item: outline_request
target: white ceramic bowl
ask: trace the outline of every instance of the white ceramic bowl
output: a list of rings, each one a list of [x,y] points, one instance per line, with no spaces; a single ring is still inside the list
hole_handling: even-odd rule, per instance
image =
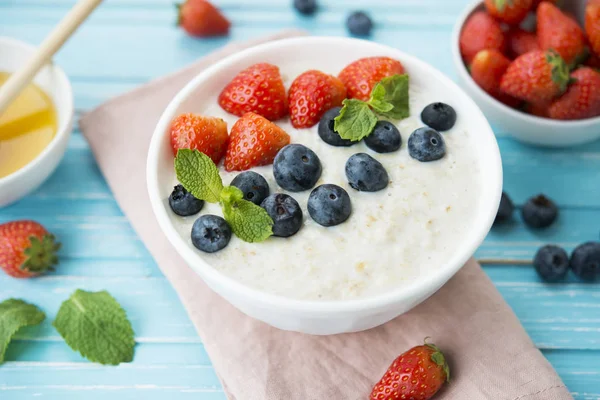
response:
[[[211,288],[243,312],[278,328],[312,334],[333,334],[365,330],[382,324],[409,310],[433,294],[456,273],[473,254],[488,232],[495,217],[501,193],[502,177],[500,154],[495,138],[487,121],[474,102],[450,80],[426,63],[395,49],[367,41],[345,38],[309,37],[282,40],[258,46],[241,52],[222,60],[193,79],[171,102],[161,117],[153,136],[148,156],[147,181],[151,203],[160,226],[177,251]],[[262,292],[242,284],[224,275],[206,263],[195,249],[180,236],[171,222],[167,197],[174,180],[173,156],[169,141],[168,128],[173,117],[184,112],[202,112],[203,93],[218,93],[236,73],[248,66],[260,62],[269,62],[279,66],[284,75],[287,67],[310,59],[310,67],[336,74],[347,64],[359,58],[369,56],[388,56],[401,60],[413,82],[435,81],[442,97],[455,99],[459,114],[469,119],[469,129],[474,129],[479,138],[483,175],[488,177],[480,191],[471,192],[480,197],[482,206],[477,211],[477,221],[464,241],[435,272],[400,290],[387,292],[375,297],[344,301],[307,301],[291,299]]]
[[[41,185],[52,173],[57,167],[65,152],[72,129],[73,116],[74,112],[72,88],[66,75],[60,67],[51,64],[44,67],[35,77],[34,82],[48,94],[54,103],[58,113],[58,129],[56,135],[46,148],[33,160],[27,165],[13,173],[0,179],[0,208],[18,200],[31,192]],[[14,72],[24,65],[35,52],[35,47],[23,42],[8,37],[0,37],[0,72]]]
[[[460,34],[465,23],[472,13],[484,7],[483,2],[478,0],[468,6],[456,22],[452,36],[451,44],[454,63],[460,84],[481,108],[492,124],[521,141],[530,144],[549,147],[564,147],[577,145],[593,141],[600,138],[600,117],[574,121],[559,121],[533,116],[511,108],[496,100],[480,88],[472,79],[461,57],[459,42]],[[577,16],[579,21],[583,21],[585,0],[574,0],[563,2],[565,9]]]

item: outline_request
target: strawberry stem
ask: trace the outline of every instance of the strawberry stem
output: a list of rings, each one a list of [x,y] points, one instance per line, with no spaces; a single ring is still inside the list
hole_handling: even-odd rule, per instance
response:
[[[450,371],[449,366],[446,361],[445,357],[439,348],[435,344],[427,343],[427,339],[430,337],[426,337],[425,340],[425,345],[434,351],[431,356],[431,360],[439,366],[441,366],[443,370],[446,375],[446,381],[450,382]]]
[[[551,67],[551,74],[553,82],[559,86],[561,94],[566,91],[567,87],[571,80],[569,68],[563,59],[558,53],[553,50],[551,50],[546,53],[546,59],[548,63]]]
[[[30,246],[22,252],[27,257],[20,268],[23,270],[38,274],[48,271],[52,271],[54,266],[58,263],[57,251],[61,248],[61,244],[56,241],[54,236],[50,234],[46,234],[40,240],[38,237],[32,236],[29,238],[30,242]]]
[[[183,4],[181,3],[175,3],[174,6],[175,6],[177,11],[177,15],[176,26],[180,26],[182,22],[182,8]]]

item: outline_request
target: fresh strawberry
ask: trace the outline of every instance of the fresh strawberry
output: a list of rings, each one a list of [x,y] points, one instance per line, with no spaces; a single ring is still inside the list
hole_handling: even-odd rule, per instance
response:
[[[570,17],[562,12],[559,8],[548,2],[542,2],[537,10],[537,34],[540,47],[543,50],[554,50],[561,56],[568,65],[574,64],[586,51],[586,40],[583,32],[577,23]]]
[[[223,90],[220,95],[218,100],[221,107],[226,111],[237,116],[241,116],[248,112],[254,112],[272,121],[283,117],[287,114],[288,106],[286,92],[282,78],[278,67],[267,63],[260,63],[251,66],[245,69],[238,74],[233,79]]]
[[[48,271],[52,271],[54,266],[58,263],[57,252],[60,248],[60,243],[55,241],[55,237],[46,230],[43,226],[36,222],[27,220],[23,220],[5,223],[0,226],[0,268],[9,275],[16,278],[28,278],[40,275]]]
[[[405,352],[395,359],[379,382],[374,387],[370,396],[370,400],[397,400],[401,399],[422,400],[431,399],[449,379],[450,375],[449,368],[444,356],[438,347],[432,344],[427,344],[415,347]]]
[[[474,56],[480,51],[486,49],[495,49],[504,53],[506,46],[506,39],[499,22],[483,11],[478,11],[471,15],[463,27],[460,37],[460,48],[463,58],[467,64],[470,64]]]
[[[258,166],[271,164],[279,151],[285,146],[290,143],[290,137],[285,131],[275,124],[260,115],[251,112],[244,115],[233,125],[225,158],[225,169],[228,171],[243,171]]]
[[[193,36],[204,37],[226,35],[229,31],[230,23],[219,10],[206,0],[187,0],[182,4],[178,4],[178,25],[182,27],[186,32]]]
[[[510,30],[507,34],[508,50],[508,54],[511,58],[515,58],[531,51],[540,50],[540,48],[536,34],[524,30],[520,28],[515,28]]]
[[[182,114],[173,119],[170,129],[170,136],[171,144],[174,155],[176,156],[179,149],[187,149],[198,150],[211,158],[217,165],[225,153],[229,136],[227,132],[227,124],[224,120],[214,117],[206,117],[188,113]]]
[[[533,103],[540,103],[551,100],[564,92],[570,80],[568,68],[563,59],[556,53],[552,51],[543,52],[545,51],[538,50],[523,55],[519,57],[510,64],[500,83],[500,88],[502,92],[511,96]]]
[[[293,82],[289,91],[289,109],[292,125],[296,128],[306,128],[311,127],[318,123],[324,113],[334,107],[341,106],[343,101],[346,97],[346,88],[340,79],[316,70],[310,70],[298,76]]]
[[[502,77],[511,63],[512,62],[499,51],[494,49],[487,49],[479,52],[477,54],[474,58],[470,68],[471,75],[475,82],[485,91],[493,95],[499,91],[500,82]]]
[[[404,68],[400,61],[387,57],[368,57],[356,61],[350,64],[343,69],[338,76],[345,86],[347,90],[347,94],[349,98],[354,98],[365,101],[369,100],[372,89],[376,84],[384,78],[398,74],[404,74]]]
[[[586,8],[585,17],[585,30],[591,47],[593,51],[596,55],[600,55],[600,0],[598,4],[588,4]]]
[[[490,15],[510,25],[517,25],[525,18],[533,6],[533,0],[485,0],[485,6]]]
[[[549,108],[549,114],[550,118],[564,120],[574,120],[590,118],[600,116],[600,73],[588,67],[582,67],[572,73],[572,77],[574,81],[569,87],[564,95],[554,101]]]
[[[493,49],[487,49],[479,52],[474,58],[470,68],[470,72],[473,79],[482,89],[502,103],[514,108],[520,104],[519,100],[505,94],[500,91],[500,83],[501,79],[511,62],[510,60],[497,50]]]

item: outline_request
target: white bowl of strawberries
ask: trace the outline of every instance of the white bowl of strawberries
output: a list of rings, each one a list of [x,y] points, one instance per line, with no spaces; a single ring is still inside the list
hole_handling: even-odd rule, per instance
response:
[[[529,0],[515,0],[511,3],[497,0],[475,1],[456,22],[452,40],[453,57],[460,83],[482,109],[491,123],[522,142],[549,147],[559,147],[579,145],[600,138],[600,40],[600,0],[549,1]]]

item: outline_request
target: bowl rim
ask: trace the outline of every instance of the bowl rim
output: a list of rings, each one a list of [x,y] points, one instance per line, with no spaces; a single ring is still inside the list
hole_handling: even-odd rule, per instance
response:
[[[502,165],[498,145],[492,130],[483,113],[471,98],[449,78],[433,67],[417,58],[394,48],[365,40],[345,37],[323,37],[313,36],[278,40],[252,47],[222,59],[194,77],[171,101],[161,116],[152,136],[147,161],[147,186],[152,208],[160,226],[170,242],[191,268],[195,270],[205,280],[211,281],[259,304],[304,314],[319,315],[335,313],[349,313],[377,309],[428,293],[433,293],[446,283],[473,255],[488,233],[496,216],[497,207],[489,207],[484,219],[475,224],[470,242],[465,244],[452,258],[437,269],[435,274],[429,274],[402,288],[389,290],[377,296],[346,300],[331,300],[327,301],[294,299],[265,292],[246,285],[220,272],[205,261],[189,246],[177,232],[171,223],[158,186],[158,171],[161,143],[171,121],[181,103],[203,82],[221,69],[243,61],[247,57],[263,51],[275,51],[286,46],[303,45],[319,46],[325,44],[329,46],[342,43],[368,45],[387,53],[396,53],[399,59],[406,60],[428,74],[432,74],[450,89],[463,95],[467,108],[476,114],[486,132],[479,132],[489,143],[490,153],[488,158],[491,171],[488,181],[492,182],[488,188],[487,196],[492,204],[499,204],[502,190]]]
[[[63,69],[52,61],[49,61],[43,68],[50,67],[52,74],[57,77],[58,84],[62,86],[66,93],[65,99],[67,100],[60,104],[53,102],[56,109],[66,110],[68,116],[58,127],[55,135],[47,146],[32,160],[23,167],[4,177],[0,177],[0,187],[24,178],[39,167],[43,160],[53,153],[57,151],[60,145],[72,132],[71,125],[74,114],[74,101],[73,90],[69,80]],[[19,47],[33,54],[37,48],[33,45],[21,40],[4,36],[0,36],[0,46],[6,45]]]
[[[596,117],[577,120],[560,120],[540,117],[523,112],[512,108],[495,99],[475,83],[468,71],[461,54],[460,49],[460,35],[467,20],[475,11],[484,6],[484,2],[480,0],[475,0],[467,5],[457,19],[454,25],[451,40],[452,56],[456,69],[470,89],[476,91],[480,96],[489,106],[498,108],[503,112],[507,114],[507,117],[519,119],[522,123],[533,124],[537,125],[541,128],[555,129],[559,127],[566,130],[570,128],[584,129],[589,126],[595,126],[600,124],[600,116]]]

